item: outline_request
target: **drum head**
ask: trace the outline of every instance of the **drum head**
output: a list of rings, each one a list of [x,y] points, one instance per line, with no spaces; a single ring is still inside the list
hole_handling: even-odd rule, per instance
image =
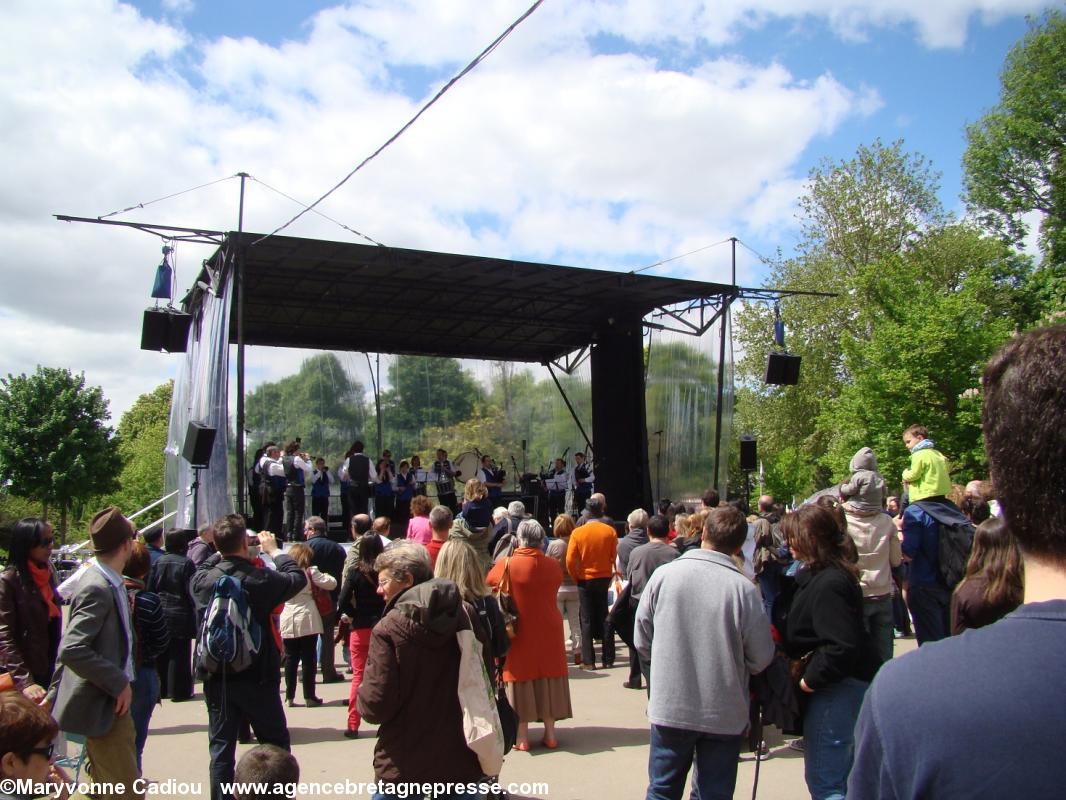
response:
[[[480,460],[475,452],[469,451],[462,453],[451,461],[454,470],[462,475],[457,475],[456,482],[459,487],[472,478],[478,477],[478,471],[480,464]],[[456,491],[461,495],[461,487]]]

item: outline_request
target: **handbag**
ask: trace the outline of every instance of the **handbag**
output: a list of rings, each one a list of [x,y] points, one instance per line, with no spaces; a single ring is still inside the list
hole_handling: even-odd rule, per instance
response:
[[[509,556],[505,561],[503,573],[494,593],[501,611],[505,625],[505,629],[509,638],[514,639],[518,634],[519,616],[517,606],[510,592],[509,563]]]
[[[314,583],[310,569],[305,570],[308,582],[311,587],[312,596],[316,607],[321,616],[327,615],[333,612],[333,604],[331,596],[324,590]]]
[[[510,753],[516,743],[519,722],[517,714],[511,705],[505,691],[504,684],[500,674],[497,684],[496,704],[501,726],[504,742],[504,754]]]
[[[464,735],[468,747],[477,755],[482,772],[486,775],[499,775],[505,752],[505,739],[498,708],[499,696],[495,691],[484,662],[481,643],[475,636],[470,618],[464,603],[461,607],[469,627],[456,633],[460,651],[460,660],[457,691],[462,713]]]

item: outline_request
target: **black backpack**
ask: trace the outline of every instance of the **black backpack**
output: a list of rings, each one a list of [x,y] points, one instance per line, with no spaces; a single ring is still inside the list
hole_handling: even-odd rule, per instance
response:
[[[972,551],[975,528],[971,523],[946,524],[938,521],[938,530],[939,536],[938,547],[939,577],[948,590],[953,590],[964,577],[968,560]]]

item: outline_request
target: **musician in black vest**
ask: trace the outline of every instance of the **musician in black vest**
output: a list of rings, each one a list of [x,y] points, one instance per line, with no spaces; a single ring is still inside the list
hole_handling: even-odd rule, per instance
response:
[[[489,455],[483,455],[481,459],[481,465],[476,476],[481,481],[484,483],[488,490],[488,499],[495,502],[498,501],[502,494],[502,488],[504,484],[505,471],[498,469]]]
[[[299,452],[300,440],[298,439],[287,444],[282,462],[287,483],[285,495],[287,513],[285,522],[286,536],[289,541],[302,541],[306,506],[306,476],[310,474],[312,469],[308,454]]]
[[[261,487],[264,512],[263,529],[272,531],[284,542],[284,501],[287,484],[281,457],[281,450],[276,446],[269,446],[257,465],[261,478]]]
[[[554,524],[555,517],[564,512],[566,495],[570,481],[564,458],[556,458],[552,469],[548,473],[547,477],[548,499],[548,510],[549,520]]]
[[[429,477],[437,484],[438,504],[449,508],[454,514],[458,513],[458,507],[454,481],[457,475],[447,457],[447,452],[443,449],[437,449],[436,454],[436,459]]]
[[[586,461],[584,453],[576,452],[574,456],[575,460],[575,467],[573,471],[573,477],[574,495],[573,500],[575,517],[583,510],[587,501],[594,491],[594,475],[591,467]]]
[[[352,444],[352,453],[347,460],[347,473],[351,485],[349,490],[351,511],[353,515],[369,513],[369,500],[371,493],[371,485],[377,482],[377,476],[375,468],[369,457],[364,452],[364,443],[358,440]]]

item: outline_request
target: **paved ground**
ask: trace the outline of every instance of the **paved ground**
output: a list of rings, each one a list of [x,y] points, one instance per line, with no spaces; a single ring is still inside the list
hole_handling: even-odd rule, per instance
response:
[[[618,667],[591,673],[571,668],[570,683],[575,718],[558,724],[559,750],[549,751],[535,746],[530,752],[513,752],[507,757],[500,782],[547,783],[549,790],[514,792],[513,797],[565,800],[643,799],[647,783],[648,732],[645,693],[622,688],[627,671],[625,645],[618,645]],[[317,708],[298,707],[287,711],[294,751],[301,765],[301,781],[372,781],[373,728],[364,727],[363,739],[343,739],[349,684],[319,685],[318,689],[326,704]],[[202,783],[206,791],[208,761],[205,707],[198,694],[197,700],[176,704],[165,701],[154,714],[144,757],[144,776],[164,783],[168,779]],[[771,756],[761,763],[757,797],[774,800],[807,798],[803,777],[803,755],[788,748],[780,736],[770,733]],[[753,755],[744,755],[740,766],[735,798],[751,798],[755,766]],[[914,648],[914,640],[897,640],[897,655]],[[191,796],[189,792],[159,792],[158,797]],[[540,741],[539,728],[531,728],[531,742]],[[238,746],[238,757],[250,747]]]

